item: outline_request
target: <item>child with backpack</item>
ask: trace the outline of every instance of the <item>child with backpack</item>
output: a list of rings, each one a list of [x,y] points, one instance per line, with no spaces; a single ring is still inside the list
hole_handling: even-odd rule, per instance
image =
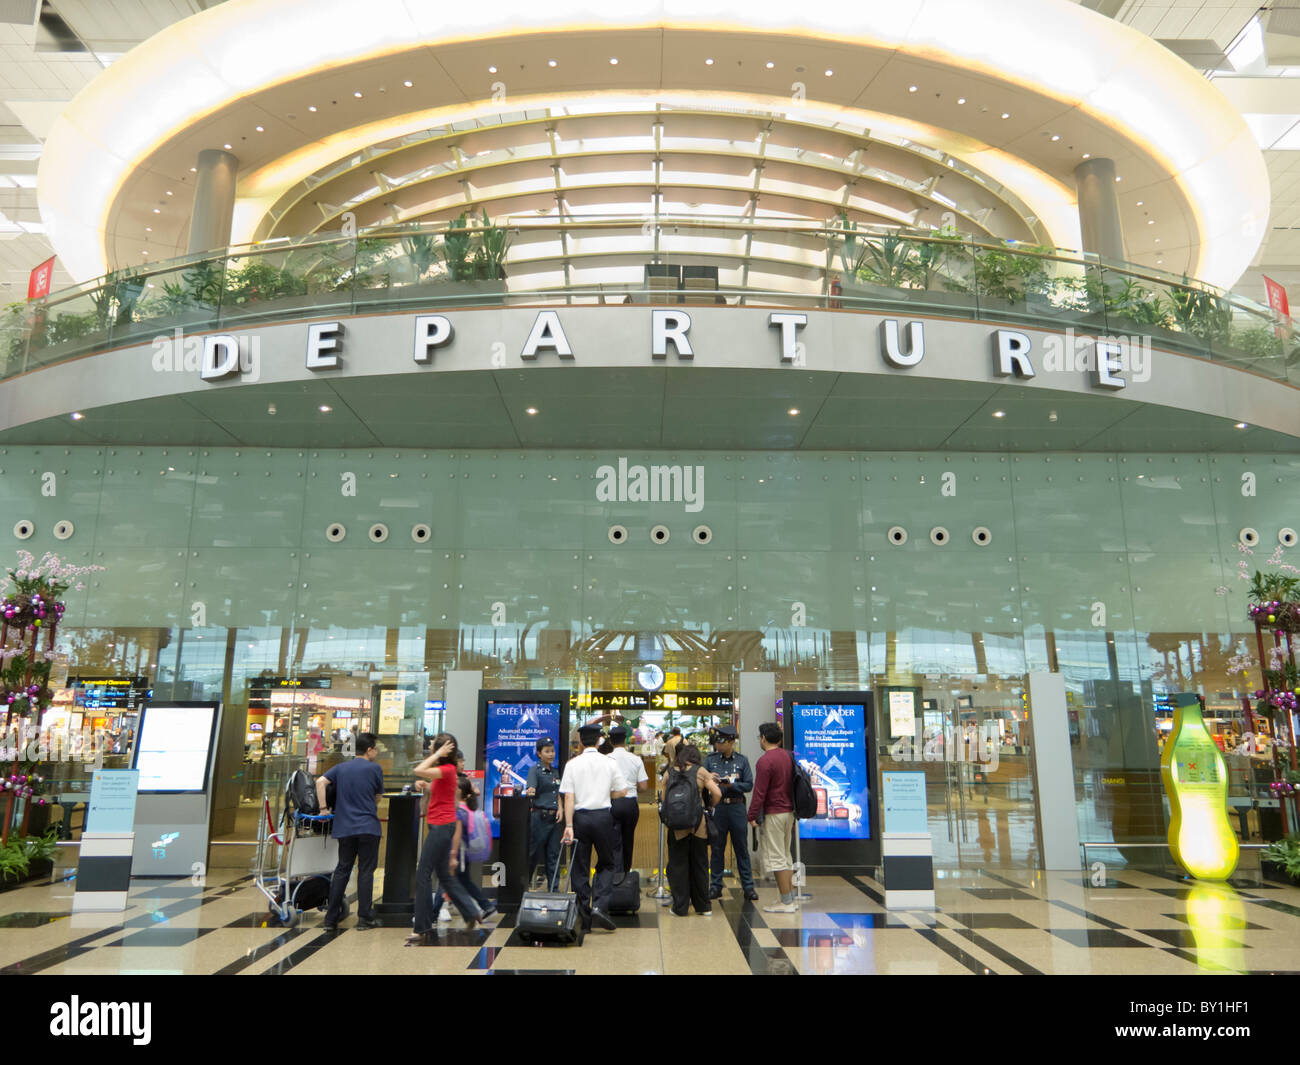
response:
[[[721,800],[721,791],[710,775],[702,771],[699,749],[693,743],[683,742],[676,746],[674,760],[664,772],[660,816],[667,829],[667,872],[672,901],[671,909],[676,916],[686,917],[692,904],[698,915],[711,917],[712,909],[709,893],[707,806]]]
[[[461,824],[461,849],[456,878],[480,909],[479,922],[486,921],[498,913],[495,903],[482,891],[477,878],[470,873],[470,863],[484,860],[490,856],[492,838],[489,824],[483,811],[479,810],[478,794],[472,779],[461,775],[458,780],[458,803],[456,815]],[[442,921],[444,894],[438,891],[434,901],[434,921]],[[451,920],[449,912],[445,920]]]

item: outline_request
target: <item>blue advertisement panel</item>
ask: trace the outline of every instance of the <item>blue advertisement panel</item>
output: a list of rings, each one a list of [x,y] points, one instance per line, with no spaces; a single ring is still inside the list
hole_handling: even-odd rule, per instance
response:
[[[523,793],[529,769],[539,760],[536,751],[536,741],[544,736],[555,742],[558,752],[561,727],[561,704],[557,702],[538,703],[518,702],[505,703],[488,701],[486,705],[484,760],[484,804],[494,837],[499,837],[500,798]]]
[[[867,758],[866,706],[862,704],[839,704],[801,703],[796,701],[789,709],[792,727],[791,740],[795,756],[811,776],[818,801],[816,817],[800,821],[801,839],[862,840],[871,839],[870,792]]]

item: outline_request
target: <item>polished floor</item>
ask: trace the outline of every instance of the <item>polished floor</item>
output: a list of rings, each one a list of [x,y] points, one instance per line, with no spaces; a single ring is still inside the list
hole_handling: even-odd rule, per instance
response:
[[[437,946],[404,947],[404,928],[355,929],[350,916],[336,934],[324,932],[319,911],[287,929],[269,920],[265,901],[246,876],[197,886],[189,881],[134,881],[127,912],[107,915],[70,914],[74,882],[24,886],[0,893],[0,972],[74,975],[189,973],[251,975],[348,973],[583,974],[1093,974],[1300,973],[1300,890],[1287,885],[1203,885],[1135,871],[1122,871],[1099,887],[1077,874],[947,873],[937,884],[938,912],[886,912],[879,883],[864,877],[812,877],[798,914],[766,914],[758,907],[774,898],[771,886],[760,885],[761,904],[744,903],[731,880],[712,917],[676,918],[647,897],[638,916],[620,918],[617,932],[592,932],[581,947],[523,945],[506,916],[494,930],[465,931],[459,920],[441,927]]]

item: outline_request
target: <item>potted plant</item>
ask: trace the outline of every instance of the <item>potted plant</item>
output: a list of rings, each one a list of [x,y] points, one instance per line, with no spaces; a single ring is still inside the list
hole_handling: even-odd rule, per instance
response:
[[[1270,844],[1261,854],[1261,872],[1266,879],[1294,884],[1300,886],[1300,837],[1293,835]]]

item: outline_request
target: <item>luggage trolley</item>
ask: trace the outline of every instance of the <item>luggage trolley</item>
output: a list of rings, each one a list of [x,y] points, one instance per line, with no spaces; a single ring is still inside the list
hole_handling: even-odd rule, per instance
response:
[[[268,898],[271,916],[290,928],[297,924],[303,912],[312,909],[324,909],[327,905],[332,874],[338,859],[338,845],[330,832],[333,814],[305,814],[286,805],[278,830],[268,797],[264,792],[263,799],[264,816],[259,821],[258,845],[254,876],[256,887]],[[268,869],[268,848],[276,847],[273,869]],[[345,900],[343,916],[347,916],[348,908]]]

